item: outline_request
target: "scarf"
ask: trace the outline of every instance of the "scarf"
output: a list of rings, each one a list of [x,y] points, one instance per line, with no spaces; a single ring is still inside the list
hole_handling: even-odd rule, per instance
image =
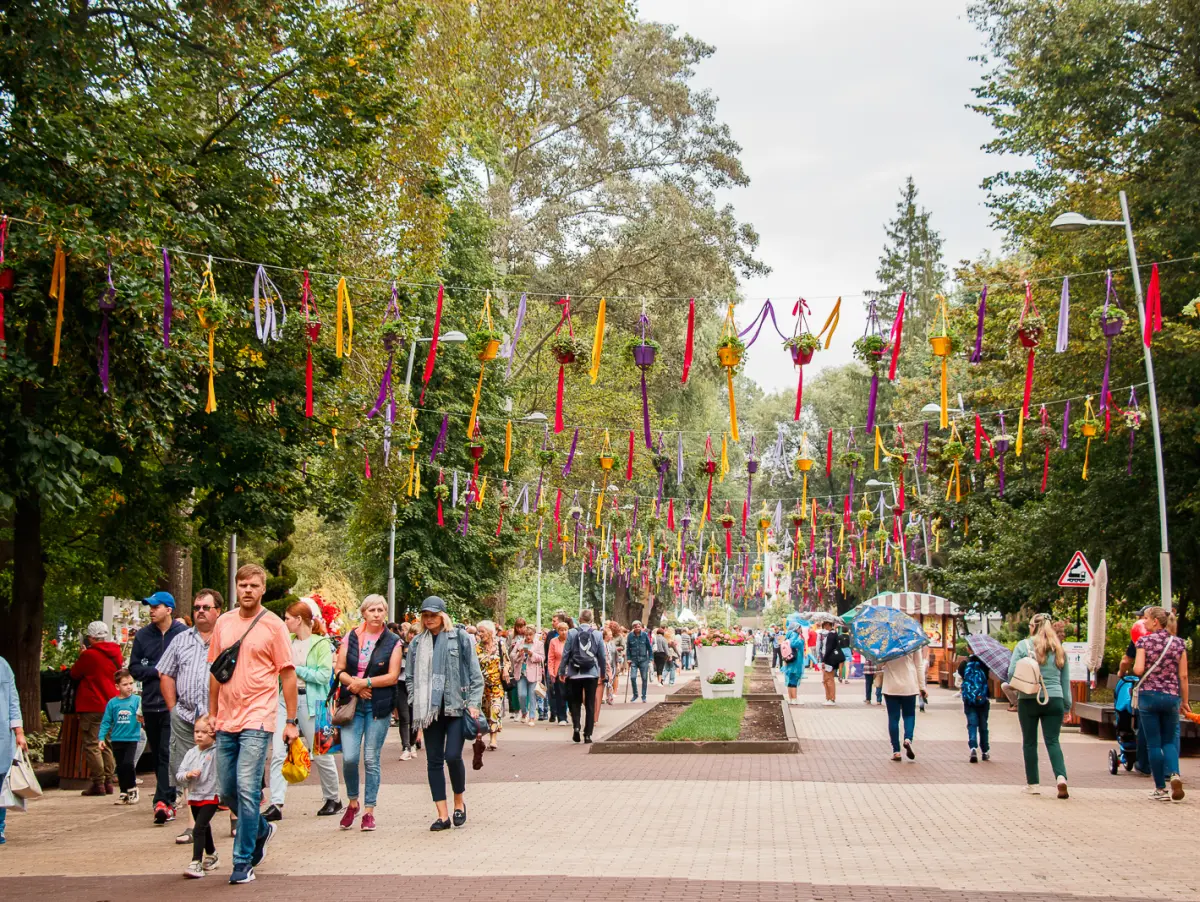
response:
[[[425,729],[436,719],[442,706],[445,686],[449,643],[453,638],[443,630],[444,641],[438,642],[436,637],[427,632],[420,635],[416,641],[413,681],[415,697],[413,701],[413,721],[416,729]]]

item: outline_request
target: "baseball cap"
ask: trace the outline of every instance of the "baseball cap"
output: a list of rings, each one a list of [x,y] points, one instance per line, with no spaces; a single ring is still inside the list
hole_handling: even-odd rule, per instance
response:
[[[423,613],[427,612],[440,613],[446,612],[446,604],[442,598],[435,596],[429,596],[422,603],[420,610]]]
[[[1146,613],[1150,608],[1155,605],[1145,605],[1139,609],[1137,613],[1139,617],[1144,617]]]
[[[152,606],[161,605],[165,605],[173,610],[176,606],[174,597],[170,593],[163,591],[158,591],[143,599],[143,603]]]
[[[89,623],[86,630],[86,634],[88,638],[100,640],[108,640],[110,636],[110,631],[106,622],[97,620]]]

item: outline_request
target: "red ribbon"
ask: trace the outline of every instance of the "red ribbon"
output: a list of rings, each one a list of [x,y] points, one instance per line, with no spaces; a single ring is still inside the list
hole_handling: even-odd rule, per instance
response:
[[[976,414],[974,420],[974,458],[977,463],[981,460],[982,442],[982,427],[980,415]]]
[[[746,533],[748,514],[748,504],[747,500],[743,499],[741,518],[741,535],[744,539],[746,537]]]
[[[1026,373],[1025,377],[1024,388],[1022,412],[1023,417],[1028,418],[1029,412],[1034,366],[1036,348],[1030,348],[1028,352]]]
[[[832,456],[833,446],[833,430],[829,429],[827,438],[826,459],[826,466],[825,470],[827,478],[831,476],[832,470],[832,464],[833,460]]]
[[[668,529],[672,531],[676,530],[673,508],[673,499],[669,499],[668,505],[667,522]]]
[[[1158,264],[1154,262],[1152,269],[1146,296],[1145,325],[1143,338],[1144,344],[1147,348],[1151,347],[1153,333],[1162,331],[1162,315]]]
[[[694,347],[695,298],[689,300],[689,306],[686,339],[681,382],[686,383],[688,379],[689,371],[692,363]]]
[[[437,498],[437,526],[444,526],[443,511],[443,506],[441,498]]]
[[[801,364],[798,368],[799,373],[798,378],[798,384],[794,414],[794,421],[799,421],[802,403],[803,381],[804,368]]]
[[[630,430],[629,437],[628,454],[625,477],[627,481],[632,480],[633,476],[633,466],[635,447],[635,435],[633,430]]]
[[[439,285],[438,290],[434,323],[433,327],[431,345],[424,370],[422,391],[418,402],[423,404],[425,391],[433,373],[439,340],[441,318],[443,309],[444,295],[444,285]]]
[[[711,509],[711,505],[713,485],[713,475],[709,474],[706,496],[706,506],[708,519],[711,523],[712,518]]]
[[[364,463],[365,479],[371,479],[371,471],[367,449],[367,445],[364,445]]]
[[[888,377],[889,381],[895,381],[899,355],[900,355],[906,296],[906,292],[902,292],[898,305],[896,316],[892,326],[890,338],[892,346],[892,352]]]
[[[563,413],[563,402],[565,378],[565,369],[563,364],[560,364],[557,385],[554,432],[557,434],[562,432],[564,428]]]

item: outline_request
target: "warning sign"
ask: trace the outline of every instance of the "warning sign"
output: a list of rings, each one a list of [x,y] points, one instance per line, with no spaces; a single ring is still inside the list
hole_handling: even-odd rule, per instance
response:
[[[1058,580],[1058,585],[1062,587],[1079,588],[1089,588],[1094,580],[1094,571],[1081,551],[1077,551]]]

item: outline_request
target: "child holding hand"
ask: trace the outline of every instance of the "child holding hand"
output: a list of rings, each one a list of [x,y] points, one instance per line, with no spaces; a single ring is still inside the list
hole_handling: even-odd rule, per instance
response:
[[[219,808],[215,755],[215,733],[208,715],[197,717],[194,727],[195,746],[186,752],[176,776],[177,783],[186,785],[189,805],[194,819],[192,860],[183,874],[190,878],[203,878],[206,872],[214,869],[219,861],[215,848],[210,822]]]

